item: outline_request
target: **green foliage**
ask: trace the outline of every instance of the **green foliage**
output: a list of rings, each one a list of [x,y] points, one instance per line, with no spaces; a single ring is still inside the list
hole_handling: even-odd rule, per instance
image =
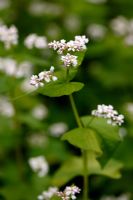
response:
[[[72,158],[66,161],[58,170],[55,174],[52,180],[52,184],[55,185],[61,186],[65,184],[74,178],[74,177],[83,175],[83,162],[81,157],[72,157]],[[120,178],[120,169],[122,168],[122,164],[121,163],[117,161],[112,159],[103,167],[100,166],[99,162],[98,162],[94,153],[88,151],[88,174],[90,175],[94,175],[94,174],[107,176],[115,179]]]
[[[101,158],[100,159],[101,164],[103,164],[103,165],[112,157],[121,141],[121,139],[119,135],[118,129],[119,128],[108,124],[106,119],[98,118],[93,118],[90,116],[86,116],[81,118],[84,125],[86,127],[90,128],[95,131],[96,136],[101,149],[103,153]]]
[[[58,97],[66,95],[69,95],[73,93],[74,92],[78,91],[82,89],[84,85],[83,83],[75,82],[70,82],[66,83],[60,83],[62,84],[58,83],[57,84],[55,83],[50,83],[43,87],[44,88],[39,89],[39,93],[43,94],[44,95],[51,97]]]
[[[72,144],[77,147],[81,149],[88,150],[94,152],[98,154],[102,154],[102,150],[100,148],[97,138],[95,131],[91,130],[93,129],[85,128],[77,128],[75,129],[74,129],[66,133],[62,136],[62,140],[66,140],[71,144]]]

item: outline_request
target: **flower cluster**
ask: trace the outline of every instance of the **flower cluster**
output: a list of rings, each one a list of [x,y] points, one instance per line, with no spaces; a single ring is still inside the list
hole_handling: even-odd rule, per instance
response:
[[[49,168],[48,164],[46,160],[43,156],[39,156],[37,157],[33,157],[29,159],[29,164],[32,169],[32,170],[38,174],[38,176],[42,177],[46,175],[48,172]]]
[[[3,25],[0,25],[0,41],[3,42],[6,49],[10,49],[12,45],[17,45],[18,43],[18,32],[17,28],[13,25],[9,28],[5,25],[1,24]]]
[[[125,18],[125,16],[119,16],[115,18],[111,20],[111,21],[110,25],[114,33],[118,36],[122,36],[124,40],[124,43],[128,46],[133,46],[133,18],[129,19]]]
[[[9,100],[4,96],[0,96],[0,115],[2,115],[8,117],[13,117],[15,113],[14,107],[13,106]]]
[[[16,78],[25,77],[29,77],[32,73],[32,64],[28,61],[24,61],[20,63],[16,63],[18,62],[14,59],[6,57],[4,58],[0,57],[0,71],[1,71],[8,75],[9,76],[15,76]]]
[[[81,189],[74,185],[70,186],[67,186],[63,192],[57,192],[57,195],[63,199],[61,200],[69,200],[70,199],[75,200],[76,198],[75,194],[78,193],[80,193],[81,190],[79,190]]]
[[[93,110],[92,113],[93,116],[106,118],[107,119],[107,123],[109,124],[116,125],[121,125],[124,121],[124,116],[122,114],[118,115],[118,112],[115,110],[114,109],[112,105],[108,105],[108,106],[103,104],[102,105],[98,105],[97,108],[97,110]]]
[[[41,193],[38,197],[38,200],[48,200],[54,195],[57,193],[58,189],[57,187],[49,187],[47,191],[43,191],[42,194]]]
[[[78,57],[74,55],[72,55],[69,53],[67,52],[71,52],[82,51],[86,49],[86,42],[87,44],[89,40],[88,39],[85,35],[81,36],[75,36],[75,40],[70,40],[69,42],[65,42],[67,41],[63,39],[59,41],[55,41],[55,40],[52,42],[48,43],[49,48],[53,48],[51,49],[57,50],[57,53],[62,55],[61,57],[61,61],[62,61],[64,66],[68,68],[69,67],[71,66],[76,67],[78,65],[78,61],[77,59]]]
[[[63,63],[65,67],[66,67],[75,66],[73,67],[77,66],[78,62],[77,60],[77,56],[72,55],[68,53],[64,56],[61,56],[61,60]]]
[[[51,81],[56,81],[58,78],[57,77],[53,75],[54,69],[54,68],[52,65],[49,71],[44,71],[40,72],[38,75],[32,75],[31,77],[30,84],[36,87],[36,88],[41,87],[45,86],[44,85],[44,82],[49,83]]]
[[[47,47],[47,41],[46,37],[42,36],[38,36],[38,35],[33,33],[33,34],[28,35],[25,39],[24,43],[27,48],[30,49],[34,48],[34,47],[39,49],[43,49]]]
[[[86,42],[87,44],[89,40],[87,40],[89,39],[85,37],[87,36],[82,35],[84,36],[75,36],[75,40],[70,40],[69,42],[65,42],[67,41],[63,39],[59,41],[55,41],[55,40],[52,42],[51,42],[48,44],[49,48],[54,48],[52,49],[57,50],[58,53],[61,54],[65,51],[65,50],[70,52],[71,51],[75,52],[76,51],[81,51],[85,49],[86,49]]]

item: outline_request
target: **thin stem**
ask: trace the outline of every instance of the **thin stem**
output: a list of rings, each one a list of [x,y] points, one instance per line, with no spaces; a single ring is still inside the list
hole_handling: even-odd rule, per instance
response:
[[[66,80],[68,81],[69,72],[69,68],[67,68],[66,71]]]
[[[83,175],[84,173],[83,177],[84,181],[83,179],[84,183],[83,196],[83,200],[88,200],[88,175],[87,162],[88,158],[87,157],[87,150],[82,150],[83,164]],[[69,95],[69,97],[72,108],[77,124],[80,128],[83,128],[84,127],[80,119],[80,118],[75,102],[72,95]]]
[[[72,95],[69,95],[69,97],[72,108],[74,114],[77,124],[80,128],[83,127],[82,123],[79,116],[76,106],[76,104],[75,103]]]
[[[84,200],[88,200],[88,171],[87,166],[88,162],[87,164],[88,159],[88,155],[86,150],[83,150],[82,152],[83,160],[84,174],[84,183],[83,198]]]

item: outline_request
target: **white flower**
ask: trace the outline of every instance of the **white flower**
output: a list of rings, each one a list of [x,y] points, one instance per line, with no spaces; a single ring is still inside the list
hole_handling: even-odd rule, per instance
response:
[[[25,39],[24,42],[25,46],[30,49],[34,48],[34,47],[39,49],[43,49],[47,47],[47,41],[46,37],[42,36],[38,36],[38,35],[33,33],[33,34],[28,35]]]
[[[49,129],[50,134],[55,137],[58,137],[64,133],[68,130],[68,127],[66,123],[62,122],[57,122],[59,123],[55,123],[50,126]]]
[[[40,104],[35,107],[34,108],[32,111],[32,115],[37,119],[42,120],[42,119],[47,117],[48,114],[48,110],[46,106],[42,104]]]
[[[57,77],[53,75],[54,71],[54,67],[52,65],[49,71],[43,71],[41,72],[37,75],[32,75],[30,80],[30,84],[36,87],[37,88],[41,86],[41,87],[44,86],[44,82],[47,83],[49,83],[51,81],[56,81],[58,78]]]
[[[95,40],[100,40],[104,38],[107,30],[106,29],[103,25],[99,24],[92,24],[87,27],[87,32],[90,37]]]
[[[38,196],[38,200],[48,200],[54,195],[57,193],[58,189],[57,187],[49,187],[47,191],[43,191],[42,194]]]
[[[101,4],[106,2],[108,0],[86,0],[89,2],[95,4]]]
[[[13,105],[9,102],[7,98],[3,96],[1,96],[0,99],[0,114],[7,117],[13,117],[15,113],[15,111]]]
[[[36,157],[34,157],[30,158],[28,162],[29,162],[29,164],[33,171],[37,173],[38,175],[38,176],[42,177],[46,175],[47,175],[49,168],[48,164],[45,158],[46,157],[40,156]]]
[[[86,42],[87,44],[89,40],[88,39],[85,35],[81,36],[75,36],[75,40],[73,40],[75,41],[71,40],[68,42],[67,42],[63,39],[59,41],[55,41],[55,40],[52,42],[51,42],[48,44],[49,48],[54,48],[52,49],[57,50],[57,53],[62,54],[65,50],[70,51],[81,51],[85,49],[86,49]]]
[[[0,0],[0,10],[1,10],[5,9],[9,7],[11,2],[8,0]]]
[[[32,64],[30,62],[26,61],[23,62],[19,64],[17,69],[16,74],[15,76],[19,78],[20,77],[29,77],[32,73]]]
[[[118,112],[115,110],[114,110],[112,105],[106,106],[108,105],[101,104],[103,105],[98,105],[97,108],[97,110],[93,110],[92,113],[93,116],[106,118],[107,119],[107,123],[109,124],[116,125],[121,125],[124,121],[124,116],[122,115],[118,115]]]
[[[57,192],[57,195],[63,199],[61,200],[67,200],[72,199],[72,200],[76,199],[76,195],[74,194],[79,193],[80,193],[81,190],[76,186],[74,185],[70,186],[67,186],[63,192],[61,191],[62,192]]]
[[[44,83],[40,81],[39,77],[36,75],[32,75],[30,80],[30,84],[36,87],[37,88],[45,86],[44,85]]]
[[[122,36],[126,34],[128,30],[128,25],[129,27],[128,20],[123,16],[118,16],[118,17],[112,20],[110,24],[112,29],[116,35],[118,35]]]
[[[61,60],[63,63],[65,67],[69,67],[72,66],[76,67],[78,63],[77,58],[77,56],[72,55],[68,53],[64,56],[61,56]]]
[[[133,46],[133,32],[132,34],[128,34],[124,39],[124,43],[128,46]]]
[[[0,70],[7,74],[7,75],[11,76],[15,76],[16,75],[17,67],[17,63],[14,59],[8,58],[0,58]]]
[[[18,43],[18,32],[17,28],[13,25],[9,28],[5,25],[0,25],[0,41],[3,42],[6,49],[10,49],[12,45],[17,45]]]

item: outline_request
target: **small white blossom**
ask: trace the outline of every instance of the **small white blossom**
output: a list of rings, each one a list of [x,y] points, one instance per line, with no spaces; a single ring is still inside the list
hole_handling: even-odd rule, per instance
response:
[[[13,105],[12,106],[11,102],[9,102],[7,98],[3,96],[1,96],[0,99],[0,114],[7,117],[13,117],[15,113],[15,111]]]
[[[25,39],[24,42],[25,46],[29,49],[35,48],[34,47],[39,49],[43,49],[47,47],[47,41],[46,37],[42,36],[38,36],[38,35],[33,33],[33,34],[28,35]]]
[[[81,189],[74,185],[71,186],[67,186],[63,192],[57,192],[57,195],[63,199],[61,200],[69,200],[70,199],[75,200],[76,198],[76,193],[80,193],[81,190],[79,190]]]
[[[53,75],[54,71],[54,67],[52,65],[49,71],[43,71],[41,72],[37,75],[32,75],[30,80],[30,84],[36,87],[37,88],[44,86],[44,82],[47,83],[49,83],[51,81],[56,81],[58,78],[57,77]]]
[[[49,168],[49,166],[45,158],[46,157],[40,156],[36,157],[34,157],[30,158],[28,162],[29,162],[29,164],[33,171],[37,173],[38,175],[38,176],[42,177],[46,175],[47,175]]]
[[[3,42],[6,49],[10,49],[12,45],[17,45],[18,43],[18,32],[17,28],[13,25],[10,27],[9,28],[5,25],[0,25],[0,41]]]
[[[42,104],[41,104],[37,105],[37,106],[33,108],[32,113],[33,116],[37,119],[42,120],[42,119],[47,117],[48,113],[48,110],[46,106]]]
[[[128,34],[124,39],[124,43],[128,46],[133,46],[133,32],[132,34]]]
[[[72,55],[68,53],[64,56],[61,56],[61,60],[63,63],[65,67],[70,67],[71,66],[76,67],[78,63],[77,58],[77,56]]]
[[[44,83],[40,81],[39,77],[36,75],[32,75],[30,80],[30,84],[36,87],[37,88],[45,86],[44,85]]]
[[[1,10],[5,9],[9,7],[11,2],[9,1],[11,0],[0,0],[0,10]]]
[[[59,123],[55,123],[50,126],[49,129],[50,134],[55,137],[58,137],[64,133],[68,130],[68,127],[66,123],[62,122],[57,122]]]
[[[33,147],[41,147],[41,148],[47,145],[47,140],[48,142],[47,138],[48,139],[46,136],[45,131],[44,133],[42,132],[36,132],[38,133],[33,133],[28,136],[27,139],[28,144]]]
[[[95,4],[99,4],[106,3],[107,0],[86,0],[89,2]]]
[[[123,16],[118,16],[118,17],[112,20],[110,24],[112,29],[116,35],[118,35],[122,36],[126,34],[128,30],[128,25],[129,27],[128,20]]]
[[[102,117],[106,119],[107,119],[107,123],[109,124],[116,125],[121,125],[124,121],[124,116],[120,114],[119,116],[118,113],[116,110],[114,110],[112,105],[106,106],[108,105],[101,104],[103,105],[98,105],[97,108],[97,110],[93,110],[92,113],[92,115],[98,117]]]
[[[104,38],[106,34],[107,30],[106,29],[103,25],[99,24],[92,24],[88,26],[87,29],[87,33],[92,39],[96,40],[100,40]]]
[[[49,48],[53,48],[55,51],[56,49],[59,54],[63,54],[65,50],[66,51],[73,51],[73,52],[77,51],[81,51],[85,49],[86,49],[86,42],[87,44],[89,40],[88,39],[85,35],[81,36],[75,36],[75,40],[71,40],[68,42],[67,42],[63,39],[59,41],[55,41],[55,40],[52,42],[51,42],[48,44]]]
[[[4,58],[0,58],[0,71],[2,71],[3,72],[9,76],[15,76],[16,78],[25,77],[29,77],[32,73],[32,65],[31,63],[27,61],[23,61],[22,63],[17,63],[17,61],[16,60],[11,58],[6,57]]]
[[[49,187],[47,191],[43,191],[41,195],[38,196],[38,200],[50,200],[51,197],[57,193],[58,189],[57,187]]]

